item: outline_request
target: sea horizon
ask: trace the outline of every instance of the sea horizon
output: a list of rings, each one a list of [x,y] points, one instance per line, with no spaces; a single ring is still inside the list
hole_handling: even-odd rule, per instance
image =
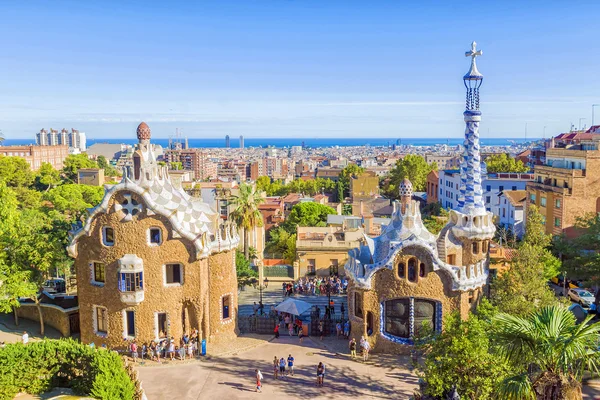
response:
[[[311,148],[326,147],[344,147],[367,146],[377,147],[397,145],[424,146],[446,145],[454,146],[463,144],[464,139],[460,138],[403,138],[399,139],[385,138],[307,138],[303,139],[297,138],[244,138],[244,145],[247,149],[251,147],[262,148],[270,147],[285,148],[304,145]],[[485,138],[480,140],[480,146],[508,146],[542,140],[538,138]],[[225,138],[188,138],[188,144],[190,148],[225,148]],[[101,143],[134,145],[138,139],[101,138],[87,138],[87,147]],[[7,139],[3,142],[3,146],[20,145],[35,145],[35,139]],[[166,148],[169,143],[170,138],[153,138],[152,142]],[[230,148],[239,148],[239,137],[230,139]],[[183,138],[172,141],[184,142]]]

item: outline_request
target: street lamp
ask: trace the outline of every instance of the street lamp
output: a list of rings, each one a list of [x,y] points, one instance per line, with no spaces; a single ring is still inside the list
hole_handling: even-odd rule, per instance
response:
[[[254,278],[252,282],[252,284],[254,288],[259,290],[260,297],[259,299],[259,303],[260,315],[263,315],[263,307],[264,309],[263,300],[263,289],[266,289],[268,286],[268,279],[264,278],[267,280],[266,281],[262,281],[258,279]]]

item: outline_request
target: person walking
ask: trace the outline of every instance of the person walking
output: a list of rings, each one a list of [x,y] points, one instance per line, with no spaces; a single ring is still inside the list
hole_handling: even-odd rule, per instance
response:
[[[343,320],[345,312],[345,307],[343,302],[341,305],[341,317]]]
[[[277,379],[278,379],[279,363],[277,356],[274,356],[273,364],[274,378]]]
[[[137,362],[138,354],[138,349],[137,344],[135,340],[134,339],[130,346],[131,351],[131,355],[133,359],[134,364],[135,363]]]
[[[323,363],[321,362],[320,361],[317,367],[317,386],[322,388],[324,379],[325,372],[325,368]]]
[[[256,392],[262,393],[262,384],[261,382],[263,378],[263,376],[260,370],[256,369],[255,368],[256,384]]]
[[[337,322],[336,325],[336,337],[339,339],[342,333],[343,333],[342,326],[341,322]]]
[[[344,324],[344,335],[347,340],[349,338],[350,328],[350,322],[348,319]]]
[[[324,329],[323,322],[322,320],[319,324],[318,328],[320,336],[320,339],[322,342],[323,338],[323,333]]]
[[[276,324],[274,329],[275,337],[275,338],[279,338],[279,324]]]
[[[290,353],[287,359],[288,367],[287,373],[288,377],[291,373],[291,376],[294,376],[294,358]]]
[[[354,359],[356,358],[356,350],[357,344],[355,338],[352,338],[349,344],[351,358]]]
[[[27,345],[29,341],[29,336],[27,332],[28,331],[24,331],[22,337],[22,344]]]
[[[363,360],[364,362],[368,361],[369,353],[370,349],[370,345],[368,341],[368,340],[365,339],[363,342],[362,346]]]

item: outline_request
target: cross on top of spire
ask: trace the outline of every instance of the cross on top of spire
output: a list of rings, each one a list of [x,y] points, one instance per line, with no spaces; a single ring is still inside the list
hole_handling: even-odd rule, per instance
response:
[[[463,79],[468,80],[479,80],[483,78],[483,76],[478,70],[476,64],[476,57],[481,56],[483,54],[482,50],[477,50],[476,48],[477,44],[474,40],[471,45],[471,50],[465,53],[465,57],[471,57],[471,66],[469,72],[465,75]]]

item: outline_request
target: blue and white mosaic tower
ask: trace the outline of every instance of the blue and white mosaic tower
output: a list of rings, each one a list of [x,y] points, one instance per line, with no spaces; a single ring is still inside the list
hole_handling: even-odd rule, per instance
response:
[[[466,124],[464,146],[460,170],[461,174],[460,191],[455,215],[461,219],[455,222],[461,227],[453,230],[458,236],[483,239],[493,232],[492,215],[486,209],[483,199],[482,176],[485,172],[485,167],[481,162],[479,135],[479,124],[481,120],[480,101],[480,89],[484,76],[477,70],[476,58],[482,55],[482,51],[476,48],[476,41],[471,44],[471,50],[465,53],[465,57],[471,57],[471,65],[469,71],[464,75],[463,79],[466,90],[466,109],[463,115]]]
[[[466,124],[464,147],[461,163],[461,175],[460,194],[458,200],[458,210],[465,214],[471,214],[484,215],[486,211],[483,199],[480,149],[479,138],[479,124],[481,120],[481,113],[479,110],[479,90],[484,76],[478,71],[476,63],[476,57],[481,56],[483,51],[476,49],[476,42],[473,42],[471,51],[465,53],[465,56],[471,57],[471,67],[467,74],[463,77],[464,84],[466,88],[466,109],[464,113],[464,120]]]

